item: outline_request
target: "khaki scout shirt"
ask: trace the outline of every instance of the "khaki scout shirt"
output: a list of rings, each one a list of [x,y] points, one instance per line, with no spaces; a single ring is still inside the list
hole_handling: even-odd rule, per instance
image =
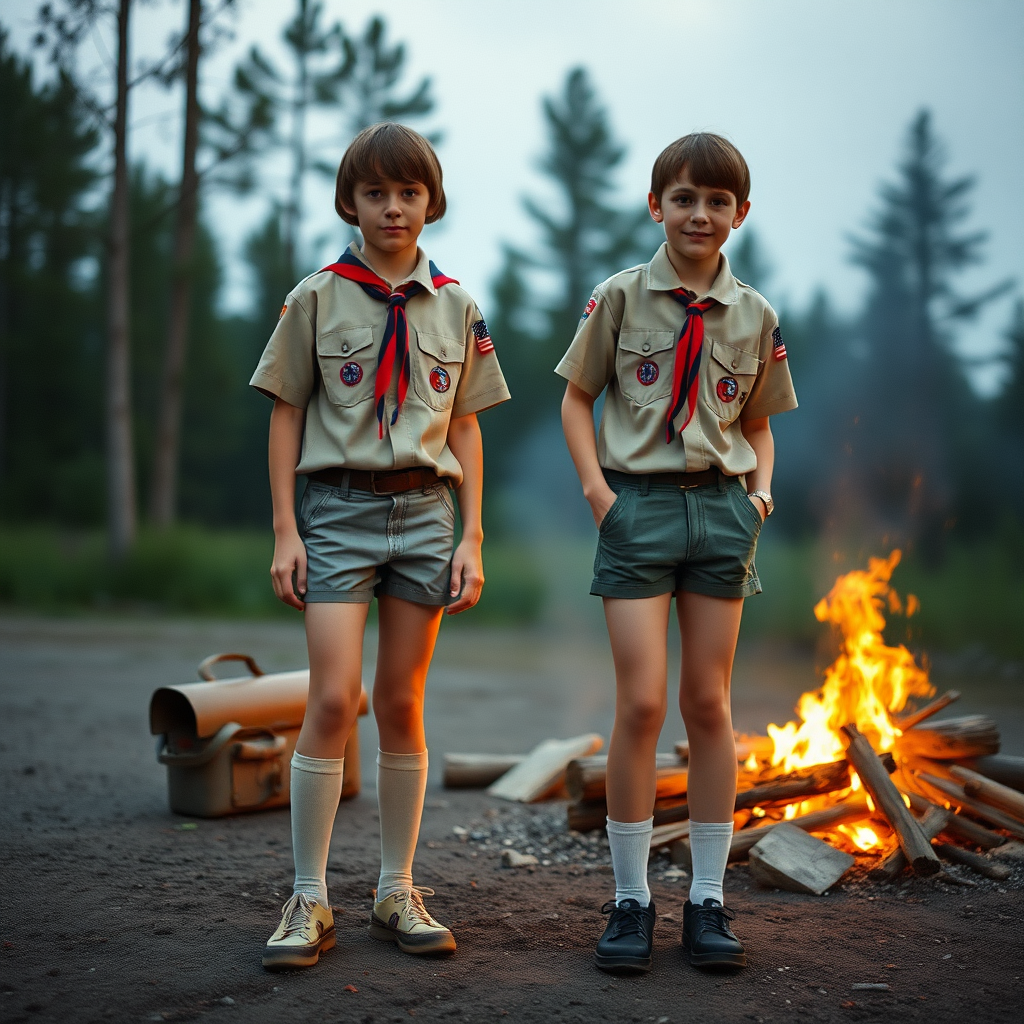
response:
[[[796,408],[797,404],[776,314],[759,293],[732,276],[725,255],[711,290],[696,300],[718,300],[704,315],[704,334],[696,411],[679,439],[678,426],[685,417],[685,407],[676,418],[677,430],[671,443],[666,443],[665,420],[670,405],[675,348],[686,316],[684,308],[668,292],[682,287],[663,244],[650,263],[618,273],[597,287],[569,348],[554,371],[596,398],[607,387],[598,438],[598,458],[603,468],[627,473],[694,472],[717,466],[727,475],[742,475],[756,468],[756,455],[741,433],[740,420],[763,417]]]
[[[408,280],[420,282],[426,290],[408,299],[406,309],[409,326],[411,380],[396,423],[389,423],[397,401],[397,371],[393,376],[386,399],[384,437],[379,439],[374,397],[376,362],[387,319],[387,304],[368,295],[358,284],[329,271],[314,272],[289,294],[280,319],[249,384],[265,394],[306,410],[299,474],[332,467],[366,470],[388,470],[427,466],[459,486],[463,475],[461,466],[446,444],[450,418],[476,413],[511,398],[494,351],[480,352],[472,327],[483,319],[473,299],[457,283],[434,288],[427,257],[420,249],[418,263]],[[355,243],[349,249],[363,263],[367,262]]]

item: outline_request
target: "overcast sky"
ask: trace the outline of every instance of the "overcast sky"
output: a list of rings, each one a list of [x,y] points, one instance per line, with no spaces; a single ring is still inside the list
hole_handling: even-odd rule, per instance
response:
[[[629,148],[618,178],[621,202],[644,202],[652,160],[670,140],[695,129],[719,131],[736,142],[750,164],[753,180],[751,217],[776,269],[767,297],[775,303],[802,302],[821,284],[847,309],[863,296],[864,275],[848,263],[848,235],[860,227],[873,207],[878,184],[893,174],[908,124],[919,109],[928,107],[949,151],[951,173],[978,176],[970,225],[990,232],[987,264],[964,278],[965,290],[1008,275],[1024,280],[1024,209],[1020,186],[1024,164],[1024,6],[1021,0],[655,0],[564,2],[557,0],[391,0],[377,3],[326,0],[327,14],[355,33],[374,12],[386,15],[390,37],[407,42],[411,81],[430,74],[438,107],[427,125],[444,131],[440,152],[449,200],[448,217],[423,235],[423,244],[445,272],[459,278],[486,308],[503,239],[528,248],[536,235],[520,204],[523,194],[545,194],[535,165],[544,145],[540,99],[559,90],[570,67],[586,66],[609,110],[614,132]],[[294,8],[288,0],[240,0],[236,39],[210,58],[202,86],[209,102],[226,86],[234,62],[254,42],[283,62],[279,30]],[[175,175],[180,133],[178,96],[149,88],[134,99],[132,153]],[[245,305],[247,280],[238,252],[242,237],[267,213],[266,197],[242,203],[220,199],[210,207],[215,229],[223,240],[229,274],[225,302],[231,309]],[[136,6],[135,55],[156,52],[184,18],[185,4],[157,0]],[[329,183],[310,180],[306,195],[306,238],[336,230]],[[1010,315],[1008,299],[968,334],[967,343],[976,351],[992,350]],[[24,46],[35,3],[6,0],[0,20],[13,25],[15,45]],[[313,126],[317,139],[337,138],[339,128],[322,120]]]

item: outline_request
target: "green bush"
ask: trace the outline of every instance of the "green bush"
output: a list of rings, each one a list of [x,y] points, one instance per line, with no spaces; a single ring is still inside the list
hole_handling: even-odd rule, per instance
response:
[[[130,555],[120,565],[108,561],[103,536],[98,532],[72,533],[47,527],[0,527],[0,605],[51,612],[83,610],[126,609],[236,617],[287,616],[294,613],[275,598],[269,576],[274,541],[270,531],[217,531],[185,525],[166,532],[142,531]],[[481,604],[466,618],[467,623],[530,623],[539,618],[544,598],[543,577],[515,546],[487,544],[485,548],[487,583]]]

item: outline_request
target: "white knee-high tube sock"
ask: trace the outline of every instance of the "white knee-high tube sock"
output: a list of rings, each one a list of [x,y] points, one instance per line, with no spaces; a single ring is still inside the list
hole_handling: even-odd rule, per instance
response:
[[[609,842],[616,888],[615,901],[620,904],[627,899],[634,899],[642,906],[648,906],[651,898],[647,880],[647,870],[653,826],[653,817],[639,822],[618,822],[606,818],[606,829]]]
[[[294,751],[291,761],[290,790],[292,839],[295,876],[292,892],[303,892],[329,908],[326,880],[326,872],[331,834],[342,788],[344,759],[314,759]]]
[[[419,831],[427,780],[428,751],[408,755],[377,751],[377,784],[381,839],[381,866],[376,899],[380,901],[393,893],[412,887],[412,867]]]
[[[692,859],[692,877],[689,898],[692,903],[700,905],[708,898],[713,898],[724,905],[723,882],[734,828],[732,821],[719,823],[703,823],[690,820],[689,836]]]

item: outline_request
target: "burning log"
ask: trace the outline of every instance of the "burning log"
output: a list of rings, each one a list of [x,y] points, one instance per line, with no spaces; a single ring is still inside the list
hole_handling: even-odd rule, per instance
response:
[[[1024,794],[987,778],[983,775],[970,769],[957,765],[952,765],[949,770],[952,775],[962,783],[965,793],[997,808],[1018,819],[1024,820]]]
[[[895,849],[884,858],[879,865],[869,871],[869,878],[878,881],[892,881],[908,864],[907,858],[901,846],[897,845]],[[951,812],[934,805],[930,805],[919,823],[921,832],[929,842],[942,832],[951,817]]]
[[[967,795],[961,785],[925,772],[921,772],[916,775],[928,787],[939,792],[944,800],[950,800],[967,810],[973,815],[1009,832],[1017,838],[1024,839],[1024,823],[1006,813]]]
[[[963,765],[995,781],[1024,793],[1024,757],[1000,754],[996,754],[963,761]]]
[[[571,798],[576,801],[603,801],[605,797],[607,756],[600,755],[573,760],[566,769],[566,787]],[[675,754],[658,754],[656,764],[657,780],[656,799],[664,799],[685,794],[687,787],[687,769]]]
[[[1005,837],[969,819],[963,817],[952,811],[943,833],[965,839],[985,849],[994,849],[1005,843]],[[911,802],[912,809],[920,816],[936,805],[915,791],[907,789],[906,793]]]
[[[753,753],[757,760],[768,760],[773,753],[774,743],[769,736],[750,736],[743,734],[736,734],[735,739],[736,755],[738,763],[745,762]],[[680,741],[675,744],[675,752],[681,761],[687,761],[689,757],[689,745],[687,741]]]
[[[751,875],[761,885],[797,892],[821,895],[837,882],[855,862],[854,857],[819,840],[789,823],[783,822],[768,831],[750,850],[749,857]]]
[[[927,729],[911,728],[896,740],[895,749],[899,755],[923,756],[941,760],[960,760],[998,753],[1000,742],[998,728],[995,722],[986,716],[974,715],[934,722]]]
[[[958,846],[946,843],[933,843],[934,848],[943,860],[965,866],[986,877],[997,880],[1004,881],[1012,875],[1012,869],[1005,865],[993,863],[983,856],[973,852],[965,850]]]
[[[914,712],[895,718],[892,723],[903,732],[915,727],[921,722],[933,716],[960,698],[960,691],[951,690]]]
[[[853,724],[848,724],[841,729],[848,738],[847,759],[852,767],[856,770],[865,788],[871,796],[876,806],[884,815],[896,833],[900,847],[915,873],[921,875],[933,875],[941,869],[939,860],[928,840],[922,833],[918,824],[908,810],[882,762],[875,753],[868,741]]]
[[[486,788],[524,759],[525,755],[500,755],[457,753],[446,753],[444,757],[443,780],[443,788]]]
[[[534,802],[562,783],[565,770],[569,762],[577,758],[595,753],[603,744],[603,738],[596,734],[587,734],[564,740],[546,740],[540,744],[518,764],[503,775],[488,788],[489,795],[513,801]]]

